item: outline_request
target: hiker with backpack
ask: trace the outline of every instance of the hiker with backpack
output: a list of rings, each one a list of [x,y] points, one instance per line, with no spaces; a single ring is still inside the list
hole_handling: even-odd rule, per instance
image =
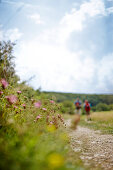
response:
[[[81,113],[81,104],[82,104],[80,100],[79,99],[78,97],[77,99],[74,104],[75,104],[76,111],[75,109],[76,115],[77,113],[80,117]]]
[[[90,114],[91,106],[89,102],[87,101],[89,100],[85,100],[84,108],[85,108],[87,119],[87,121],[91,120]]]

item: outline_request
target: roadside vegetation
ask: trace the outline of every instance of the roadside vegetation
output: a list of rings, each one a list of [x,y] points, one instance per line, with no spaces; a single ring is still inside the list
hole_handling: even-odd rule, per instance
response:
[[[0,170],[41,170],[57,170],[76,169],[85,168],[81,160],[78,156],[71,148],[70,144],[70,140],[66,129],[66,125],[63,117],[61,104],[58,104],[51,96],[51,99],[45,94],[42,93],[38,90],[35,91],[32,87],[27,86],[25,82],[18,83],[19,79],[15,72],[14,66],[14,62],[13,49],[14,44],[10,42],[0,42]]]

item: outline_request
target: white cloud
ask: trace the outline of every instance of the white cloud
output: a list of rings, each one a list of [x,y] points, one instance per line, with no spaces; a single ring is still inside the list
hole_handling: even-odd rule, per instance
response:
[[[33,20],[36,24],[44,24],[44,21],[42,21],[40,15],[38,14],[32,14],[34,15],[30,15],[29,18]]]
[[[59,23],[58,26],[52,29],[43,31],[39,36],[32,40],[28,42],[24,41],[19,50],[16,54],[17,58],[16,63],[17,67],[16,68],[22,80],[28,79],[31,76],[35,74],[36,76],[35,80],[30,83],[37,89],[40,85],[43,90],[50,90],[57,91],[89,93],[100,92],[98,91],[104,92],[105,88],[105,82],[107,75],[111,73],[112,69],[113,62],[112,57],[109,62],[104,58],[101,62],[97,62],[96,59],[90,57],[85,54],[82,50],[76,53],[70,52],[66,46],[67,41],[73,31],[82,31],[87,24],[88,18],[93,18],[97,16],[105,16],[106,12],[104,4],[102,0],[90,0],[89,2],[85,2],[81,5],[79,10],[72,9],[70,13],[65,14]],[[43,23],[39,14],[36,14],[29,17],[34,20],[38,25]],[[106,86],[106,93],[108,89]],[[106,71],[107,67],[109,69]]]
[[[107,13],[109,14],[113,13],[113,7],[110,7],[106,9]]]
[[[21,38],[22,34],[19,30],[18,28],[13,28],[15,29],[10,29],[5,32],[4,35],[5,39],[8,39],[12,41],[15,41]]]
[[[103,0],[90,0],[89,2],[85,2],[81,5],[79,10],[76,10],[76,8],[73,8],[70,13],[65,14],[65,15],[62,19],[60,23],[59,33],[59,37],[60,41],[64,42],[65,41],[69,38],[71,32],[72,33],[74,31],[82,31],[87,24],[87,21],[89,17],[91,18],[97,16],[101,16],[106,15],[105,8]]]
[[[0,40],[6,40],[7,41],[8,40],[15,41],[21,38],[22,34],[19,30],[18,28],[10,29],[9,29],[6,31],[2,30],[2,26],[1,25],[0,34]]]
[[[112,86],[113,86],[113,58],[113,54],[110,54],[104,57],[103,58],[100,63],[99,65],[98,72],[98,83],[97,88],[102,90],[102,91],[106,93],[107,92],[112,92],[110,91],[113,90],[113,88],[113,87],[112,88],[112,90],[111,87],[109,90],[109,84],[112,84]]]
[[[0,40],[3,40],[3,32],[0,28]],[[0,27],[1,27],[1,26],[0,25]]]
[[[89,92],[93,89],[89,91],[90,85],[92,82],[92,77],[94,76],[96,67],[95,63],[93,59],[89,57],[85,57],[85,58],[78,53],[75,54],[70,52],[64,47],[51,45],[49,44],[45,44],[35,41],[31,41],[33,42],[24,42],[21,47],[21,52],[16,54],[17,58],[16,62],[17,68],[16,68],[19,74],[24,81],[25,77],[27,79],[31,76],[35,74],[36,78],[34,82],[30,83],[37,89],[40,85],[41,86],[43,90],[51,90],[49,89],[56,91],[77,92],[78,89],[80,93],[85,91]],[[21,68],[19,67],[21,64]]]

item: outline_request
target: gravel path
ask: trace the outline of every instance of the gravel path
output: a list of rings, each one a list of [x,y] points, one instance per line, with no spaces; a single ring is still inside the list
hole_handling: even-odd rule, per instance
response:
[[[109,170],[113,170],[113,136],[111,135],[104,135],[99,131],[95,131],[88,128],[78,126],[76,130],[73,130],[69,129],[69,133],[71,137],[71,145],[74,151],[80,153],[80,157],[83,161],[84,163],[90,167],[92,167],[89,169],[100,169]],[[71,122],[69,119],[67,122],[68,127],[70,126]]]

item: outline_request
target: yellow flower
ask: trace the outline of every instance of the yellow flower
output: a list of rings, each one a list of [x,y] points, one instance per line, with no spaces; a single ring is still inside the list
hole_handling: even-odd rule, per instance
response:
[[[49,132],[54,132],[56,129],[57,128],[53,125],[49,125],[48,124],[47,129]]]
[[[64,163],[64,159],[60,154],[55,153],[51,154],[48,158],[48,163],[50,168],[51,166],[51,170],[53,168],[57,168],[62,166]]]

